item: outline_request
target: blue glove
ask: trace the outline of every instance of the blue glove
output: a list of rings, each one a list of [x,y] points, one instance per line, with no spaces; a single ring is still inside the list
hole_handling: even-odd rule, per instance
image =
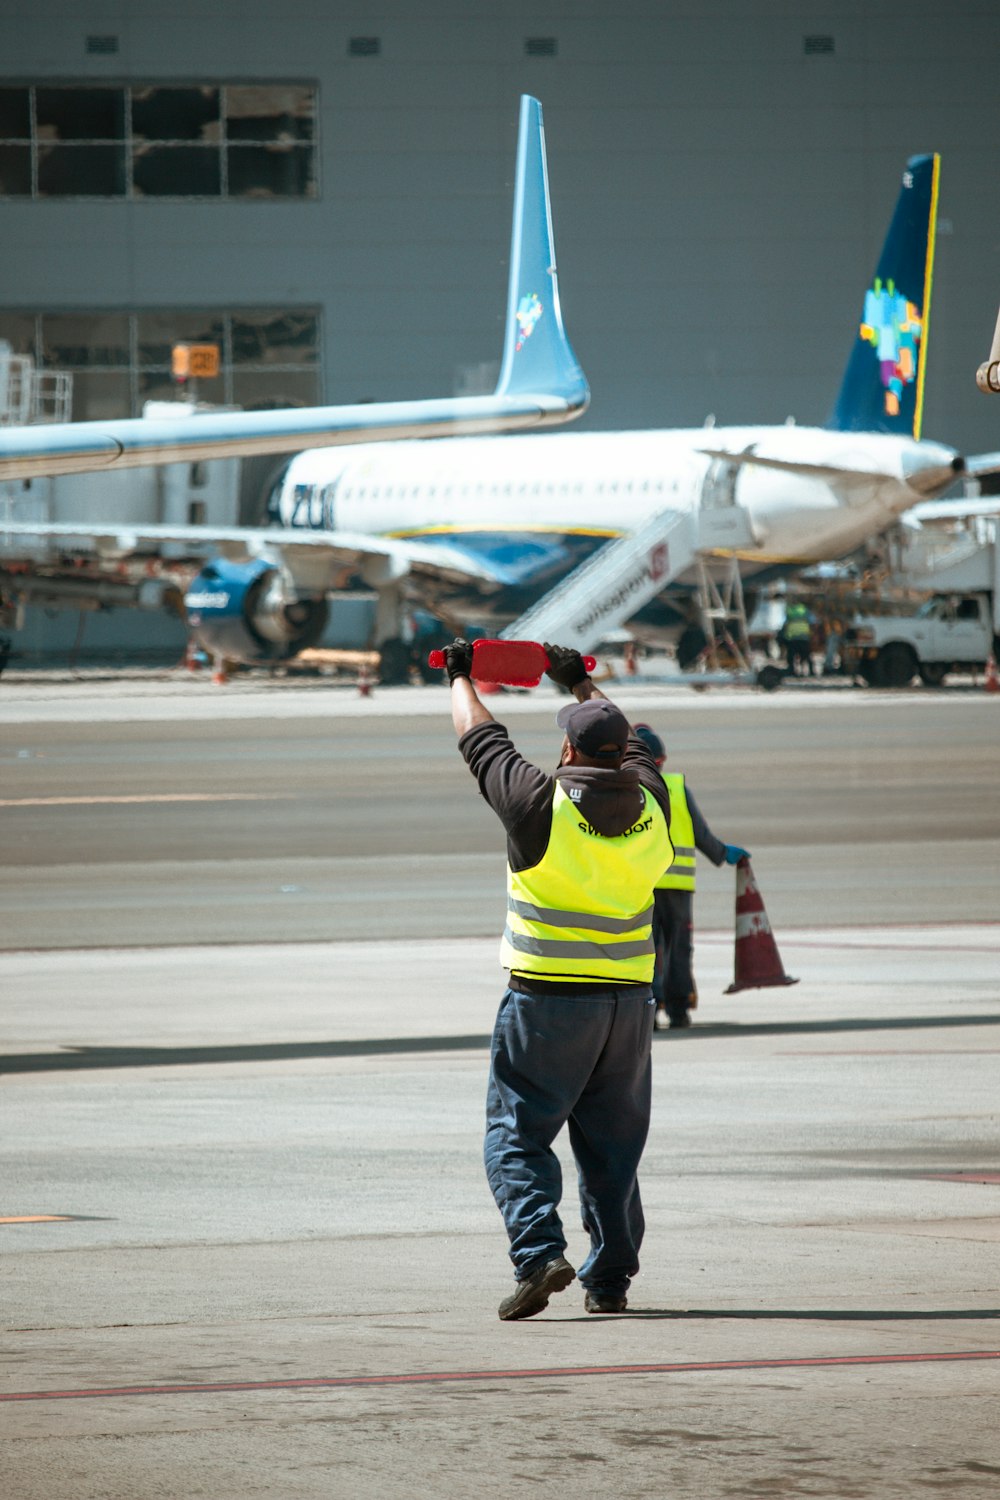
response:
[[[731,845],[726,845],[725,858],[727,865],[736,866],[741,859],[749,859],[750,855],[748,851],[739,846]]]

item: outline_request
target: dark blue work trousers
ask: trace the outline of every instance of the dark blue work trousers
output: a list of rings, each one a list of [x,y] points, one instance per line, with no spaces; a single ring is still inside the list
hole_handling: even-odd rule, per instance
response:
[[[522,1280],[541,1264],[566,1251],[566,1241],[558,1211],[563,1177],[552,1143],[566,1122],[577,1167],[583,1225],[591,1239],[591,1251],[578,1273],[584,1287],[625,1291],[638,1270],[644,1222],[636,1171],[648,1134],[651,1085],[651,1044],[654,1004],[649,987],[592,987],[572,996],[531,996],[507,990],[501,1001],[492,1041],[484,1155],[488,1180],[507,1229],[516,1278]]]

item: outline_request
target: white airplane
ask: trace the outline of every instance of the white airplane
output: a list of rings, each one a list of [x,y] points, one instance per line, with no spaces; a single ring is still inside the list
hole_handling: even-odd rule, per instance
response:
[[[304,532],[342,527],[425,542],[469,557],[468,578],[420,585],[419,600],[449,627],[475,627],[593,647],[608,628],[626,620],[633,635],[655,641],[690,626],[700,642],[692,600],[698,560],[719,571],[722,561],[737,558],[741,577],[760,583],[805,565],[844,557],[892,525],[910,507],[944,493],[959,477],[1000,471],[1000,453],[965,458],[952,447],[920,439],[940,157],[928,155],[910,159],[875,274],[869,286],[834,413],[825,429],[783,426],[565,434],[527,438],[471,438],[452,445],[373,447],[350,454],[304,454],[293,460],[270,503],[273,525]]]
[[[330,582],[329,564],[308,570],[306,554],[348,536],[423,548],[420,567],[362,573],[380,588],[379,640],[401,677],[410,665],[396,622],[404,608],[419,603],[447,627],[556,639],[589,650],[610,627],[624,622],[640,639],[667,636],[695,620],[692,599],[698,567],[738,564],[740,575],[757,583],[812,563],[844,557],[916,504],[942,495],[959,477],[1000,471],[1000,453],[965,458],[953,448],[920,438],[940,158],[928,155],[909,160],[878,266],[868,289],[838,400],[827,428],[755,427],[473,438],[446,444],[377,444],[347,453],[305,453],[293,459],[271,500],[268,527],[254,534],[263,548],[280,542],[284,575],[265,560],[209,563],[187,594],[192,623],[207,650],[244,660],[266,660],[297,643],[266,632],[269,591],[285,588],[285,609],[308,609]]]
[[[527,94],[521,99],[504,353],[496,391],[488,396],[239,413],[204,413],[162,421],[143,419],[41,425],[0,430],[0,481],[234,457],[290,453],[338,445],[544,428],[576,418],[589,404],[588,386],[564,331],[555,261],[541,105]],[[165,542],[196,545],[203,557],[207,542],[253,555],[250,580],[235,590],[232,601],[245,602],[252,585],[255,615],[251,630],[240,632],[231,655],[253,659],[288,655],[321,632],[325,618],[324,587],[338,572],[363,566],[389,577],[448,567],[447,554],[418,543],[360,533],[287,537],[287,548],[273,532],[252,528],[144,527],[123,531],[120,523],[59,524],[17,520],[16,499],[4,506],[0,497],[0,606],[5,592],[30,603],[35,564],[50,584],[64,565],[69,578],[81,579],[73,564],[80,557],[115,558],[155,554]],[[16,575],[3,573],[3,562],[19,562]]]

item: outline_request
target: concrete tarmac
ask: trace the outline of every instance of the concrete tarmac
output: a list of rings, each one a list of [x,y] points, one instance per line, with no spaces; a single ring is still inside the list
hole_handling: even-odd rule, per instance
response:
[[[173,684],[132,693],[67,687],[0,701],[5,841],[0,1027],[5,1332],[0,1391],[6,1437],[4,1499],[176,1500],[180,1497],[477,1497],[488,1484],[510,1495],[829,1496],[995,1495],[1000,1487],[1000,1143],[1000,964],[997,700],[976,695],[714,694],[699,700],[640,687],[620,700],[660,728],[717,833],[748,845],[793,986],[722,995],[732,976],[732,872],[705,871],[697,897],[698,1025],[654,1038],[654,1115],[641,1177],[648,1232],[627,1315],[587,1317],[575,1285],[527,1323],[501,1325],[495,1306],[511,1287],[502,1227],[483,1177],[480,1149],[488,1040],[501,983],[495,949],[503,894],[499,831],[454,751],[443,692],[379,693],[371,700],[270,685],[222,695]],[[498,700],[519,744],[544,764],[554,759],[556,698]],[[570,1257],[583,1259],[572,1163],[562,1143]]]

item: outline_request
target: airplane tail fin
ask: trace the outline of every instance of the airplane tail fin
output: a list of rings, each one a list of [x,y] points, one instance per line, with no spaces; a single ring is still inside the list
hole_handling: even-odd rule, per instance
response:
[[[939,154],[910,157],[903,175],[902,186],[872,284],[866,292],[859,331],[850,356],[837,402],[827,427],[840,431],[879,432],[920,438],[931,297],[940,161]]]
[[[566,335],[561,314],[549,196],[542,113],[540,101],[523,94],[521,102],[504,352],[496,395],[502,397],[545,391],[565,402],[573,410],[582,411],[590,401],[587,382]]]

